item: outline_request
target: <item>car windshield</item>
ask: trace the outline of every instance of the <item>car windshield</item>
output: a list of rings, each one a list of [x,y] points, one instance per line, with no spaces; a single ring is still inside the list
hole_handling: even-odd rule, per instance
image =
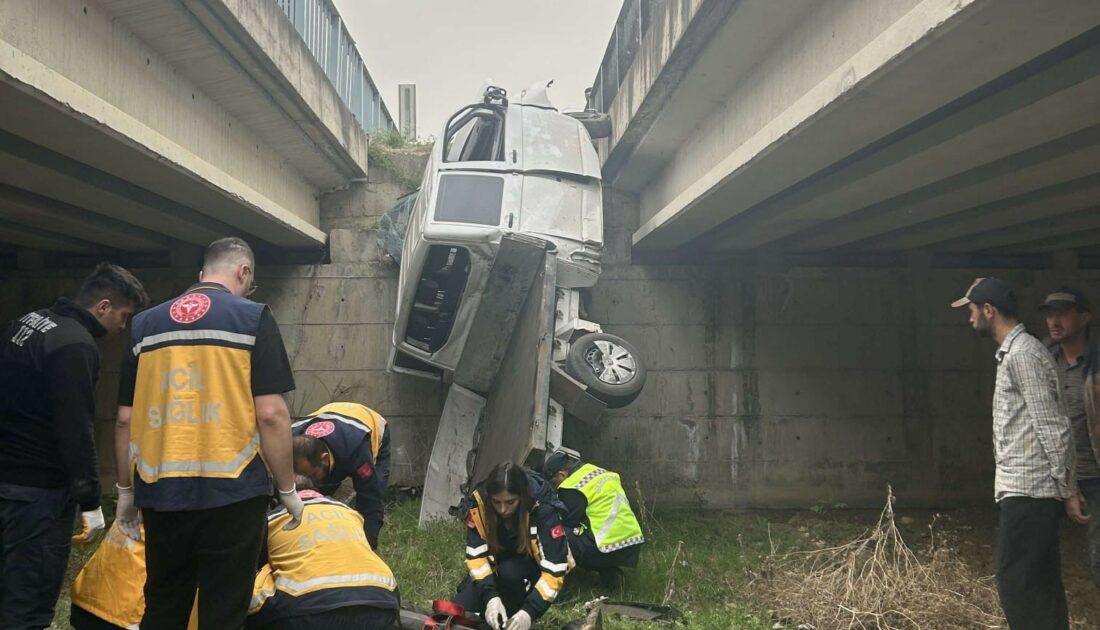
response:
[[[487,107],[473,106],[465,109],[452,118],[446,133],[443,156],[444,162],[485,161],[503,161],[504,117],[497,109]]]

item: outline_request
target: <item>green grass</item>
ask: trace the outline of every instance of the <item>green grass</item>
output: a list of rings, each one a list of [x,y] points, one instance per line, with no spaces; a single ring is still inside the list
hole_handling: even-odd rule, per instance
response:
[[[578,569],[566,577],[568,600],[556,603],[537,627],[558,629],[567,622],[584,616],[583,603],[603,595],[619,600],[671,604],[683,613],[687,628],[769,630],[776,621],[761,602],[754,602],[747,585],[751,573],[774,545],[781,550],[811,547],[818,539],[832,542],[856,536],[862,528],[804,512],[792,519],[790,513],[758,513],[700,512],[688,510],[659,513],[642,519],[647,541],[638,568],[626,570],[626,584],[620,592],[602,592],[594,575]],[[403,501],[387,506],[386,525],[381,534],[380,553],[395,573],[405,604],[429,609],[432,599],[453,597],[458,584],[465,574],[463,559],[465,536],[463,523],[443,520],[423,530],[417,527],[419,502]],[[68,630],[68,585],[93,549],[74,547],[68,578],[55,616],[55,628]],[[605,618],[604,627],[608,630],[647,627],[643,622]]]

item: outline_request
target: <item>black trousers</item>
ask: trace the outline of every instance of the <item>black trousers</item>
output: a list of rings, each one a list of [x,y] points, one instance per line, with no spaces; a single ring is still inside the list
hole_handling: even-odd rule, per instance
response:
[[[534,587],[541,574],[538,564],[531,558],[526,556],[512,555],[504,558],[495,566],[494,579],[497,591],[509,615],[514,615],[522,606],[530,589]],[[471,578],[467,576],[459,585],[455,602],[468,611],[482,613],[488,602]]]
[[[70,624],[74,630],[125,630],[125,628],[112,624],[73,604],[70,610]]]
[[[352,606],[325,612],[281,619],[261,626],[248,625],[248,630],[387,630],[393,626],[396,614],[395,610],[364,606]]]
[[[1059,529],[1064,510],[1063,502],[1055,499],[1040,499],[1025,497],[1009,497],[1000,501],[1000,528],[997,571],[998,588],[1002,607],[1011,630],[1064,630],[1068,628],[1067,604],[1063,585],[1059,544]]]
[[[594,571],[603,571],[619,567],[636,567],[640,557],[641,545],[635,545],[627,547],[608,553],[603,553],[598,549],[593,535],[589,530],[580,535],[575,535],[570,528],[567,532],[567,540],[577,566],[583,569]]]
[[[266,514],[268,498],[261,496],[221,507],[203,510],[170,512],[142,510],[145,525],[147,578],[144,590],[146,608],[141,624],[142,630],[186,630],[197,589],[200,630],[237,630],[243,627],[252,593],[259,555],[266,533]]]
[[[0,589],[0,628],[7,630],[25,630],[46,628],[51,625],[69,557],[76,508],[66,489],[42,489],[0,483]]]

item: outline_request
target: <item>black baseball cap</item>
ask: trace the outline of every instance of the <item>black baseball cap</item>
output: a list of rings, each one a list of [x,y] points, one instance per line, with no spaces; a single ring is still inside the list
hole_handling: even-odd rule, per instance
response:
[[[1002,311],[1015,311],[1017,303],[1016,297],[1011,285],[1000,279],[993,277],[976,278],[963,297],[953,302],[951,306],[957,308],[973,303],[977,305],[990,304]]]
[[[1090,302],[1085,294],[1079,290],[1067,287],[1063,287],[1047,295],[1039,309],[1061,311],[1068,310],[1072,308],[1080,312],[1091,312]]]
[[[545,478],[549,479],[559,472],[566,469],[569,465],[571,461],[576,461],[579,454],[575,454],[567,451],[559,450],[547,456],[544,463],[542,472]]]

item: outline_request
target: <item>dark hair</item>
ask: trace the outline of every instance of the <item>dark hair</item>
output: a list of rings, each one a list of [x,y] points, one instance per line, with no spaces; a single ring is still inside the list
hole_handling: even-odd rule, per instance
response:
[[[1019,321],[1019,306],[1014,294],[1010,293],[1010,300],[1002,304],[990,304],[1005,318]]]
[[[318,466],[322,465],[321,456],[328,451],[322,441],[318,438],[307,435],[293,436],[292,442],[293,454],[294,458],[304,458],[311,466]]]
[[[255,257],[253,251],[246,241],[237,237],[226,237],[213,241],[206,249],[204,255],[203,268],[208,270],[221,264],[239,258],[245,258],[251,266],[255,268]]]
[[[92,273],[81,284],[73,300],[78,305],[85,308],[90,308],[103,299],[108,299],[115,306],[131,305],[137,311],[148,305],[148,297],[141,282],[128,271],[114,264],[103,262],[96,266]]]
[[[487,499],[490,503],[486,508],[484,517],[487,532],[486,541],[493,556],[503,551],[499,541],[498,531],[503,523],[501,518],[491,504],[492,496],[504,492],[519,496],[520,501],[513,518],[513,530],[517,535],[516,552],[521,555],[529,555],[528,538],[530,523],[530,512],[534,502],[531,495],[526,471],[523,467],[506,460],[494,467],[490,472],[484,483]]]

